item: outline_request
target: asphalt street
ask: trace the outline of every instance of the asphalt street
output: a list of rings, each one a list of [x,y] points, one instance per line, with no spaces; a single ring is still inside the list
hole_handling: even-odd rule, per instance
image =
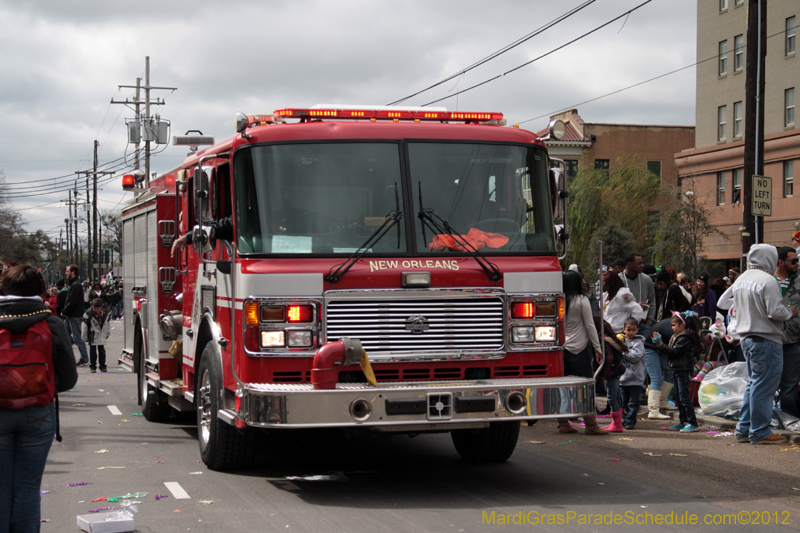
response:
[[[465,463],[457,455],[447,434],[366,439],[349,441],[332,432],[303,432],[265,437],[259,463],[245,471],[226,473],[210,471],[200,462],[193,416],[180,416],[158,424],[145,421],[136,402],[136,376],[117,367],[116,360],[122,346],[122,322],[115,322],[108,348],[110,372],[93,374],[81,367],[77,388],[60,396],[63,443],[53,443],[44,474],[42,502],[43,532],[77,531],[76,516],[120,504],[96,499],[139,493],[135,528],[139,532],[370,531],[473,531],[536,528],[546,531],[695,530],[783,531],[800,529],[800,451],[794,446],[743,446],[711,429],[685,436],[662,430],[662,422],[640,421],[636,430],[610,436],[558,435],[553,421],[523,428],[516,452],[506,464],[480,465]],[[705,525],[703,521],[733,520],[747,525]],[[693,515],[700,521],[696,526],[674,525]],[[657,516],[673,525],[654,525]],[[612,520],[633,522],[613,525]]]

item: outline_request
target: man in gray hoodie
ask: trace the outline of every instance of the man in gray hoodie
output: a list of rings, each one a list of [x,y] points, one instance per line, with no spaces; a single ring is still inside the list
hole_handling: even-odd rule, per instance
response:
[[[749,442],[753,444],[779,444],[787,442],[785,438],[772,433],[769,426],[771,420],[774,395],[779,386],[783,364],[784,322],[799,315],[796,307],[788,308],[784,305],[779,284],[773,275],[778,261],[778,251],[776,247],[765,244],[755,244],[751,248],[747,258],[748,270],[738,277],[732,288],[737,318],[737,332],[742,338],[741,344],[747,363],[749,381],[746,387],[740,417],[735,433],[738,443]]]

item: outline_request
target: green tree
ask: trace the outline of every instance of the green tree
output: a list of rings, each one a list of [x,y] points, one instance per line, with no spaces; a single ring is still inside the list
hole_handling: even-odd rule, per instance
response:
[[[602,238],[604,242],[604,260],[606,264],[632,250],[639,251],[647,261],[652,259],[653,234],[647,230],[653,212],[668,209],[670,202],[669,192],[662,186],[660,179],[647,170],[641,153],[618,158],[611,170],[593,170],[581,165],[576,176],[569,181],[570,199],[568,218],[571,240],[566,263],[578,263],[585,272],[590,281],[594,279],[598,260],[597,240]]]

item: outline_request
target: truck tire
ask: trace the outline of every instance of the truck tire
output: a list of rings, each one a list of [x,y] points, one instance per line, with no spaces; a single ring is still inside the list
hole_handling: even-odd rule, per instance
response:
[[[217,415],[220,408],[220,397],[222,393],[223,373],[213,344],[209,342],[203,351],[197,373],[196,386],[197,423],[199,447],[202,460],[210,470],[222,471],[233,470],[247,467],[253,463],[256,451],[256,436],[252,430],[240,430],[219,419]]]
[[[455,430],[451,431],[451,437],[458,453],[465,461],[486,463],[495,462],[504,462],[510,457],[515,449],[520,431],[520,422],[492,422],[488,428]]]
[[[145,419],[151,422],[162,422],[168,419],[172,412],[172,408],[169,404],[166,394],[156,389],[147,383],[146,374],[146,358],[144,354],[140,354],[139,359],[140,363],[137,382],[139,383],[139,396],[141,400],[142,409],[142,413]]]

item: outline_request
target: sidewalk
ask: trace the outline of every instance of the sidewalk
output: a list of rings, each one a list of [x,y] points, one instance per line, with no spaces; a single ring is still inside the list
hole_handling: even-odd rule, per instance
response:
[[[719,430],[734,431],[737,421],[712,416],[702,415],[696,407],[696,417],[700,426],[710,427],[712,426]],[[800,444],[800,434],[790,431],[772,428],[774,434],[786,437],[789,443]],[[663,413],[669,416],[674,420],[679,420],[679,414],[677,410],[670,410],[665,412],[662,410]],[[606,403],[606,397],[597,396],[597,401],[598,407],[603,408]],[[647,416],[647,406],[640,406],[639,416]]]

